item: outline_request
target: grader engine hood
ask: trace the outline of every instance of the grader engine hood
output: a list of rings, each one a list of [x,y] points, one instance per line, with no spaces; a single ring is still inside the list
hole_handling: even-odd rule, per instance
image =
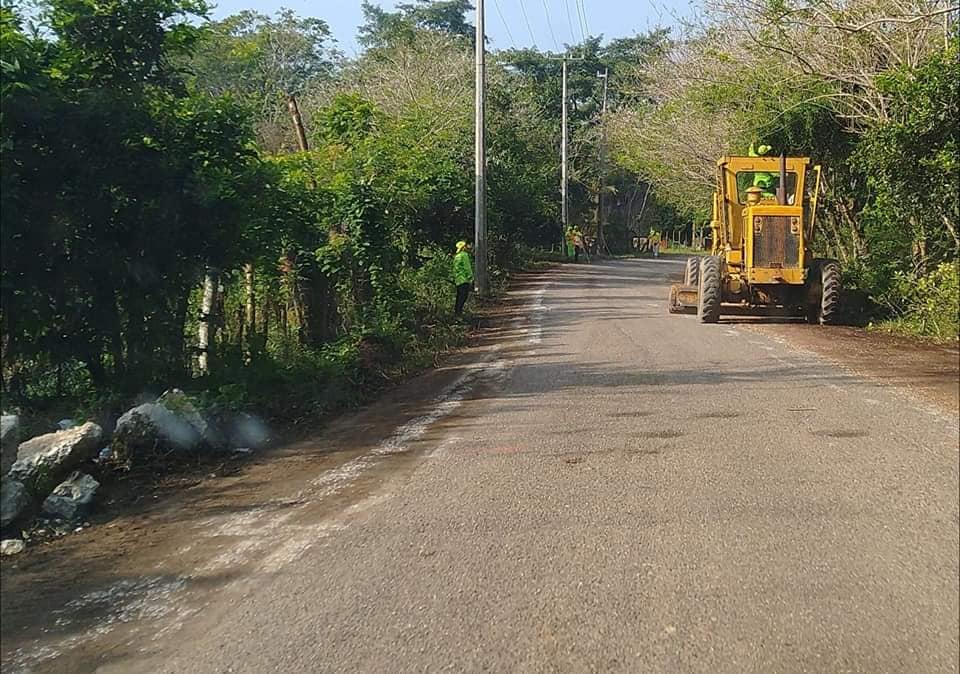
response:
[[[745,256],[750,263],[748,275],[750,283],[802,283],[804,262],[803,219],[802,208],[793,206],[759,205],[744,210]]]

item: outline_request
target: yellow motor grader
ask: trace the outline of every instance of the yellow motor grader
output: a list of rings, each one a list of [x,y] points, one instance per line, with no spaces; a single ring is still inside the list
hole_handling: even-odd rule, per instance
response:
[[[725,157],[718,160],[711,224],[712,244],[711,255],[687,259],[684,282],[670,288],[669,311],[675,313],[696,310],[700,323],[718,322],[724,304],[750,308],[778,308],[800,312],[812,323],[829,324],[839,317],[841,284],[839,264],[833,260],[813,258],[808,247],[813,235],[821,167],[812,165],[808,157]]]

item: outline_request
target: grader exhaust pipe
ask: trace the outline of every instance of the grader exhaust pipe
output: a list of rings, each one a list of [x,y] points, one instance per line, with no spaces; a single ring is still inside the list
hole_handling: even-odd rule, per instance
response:
[[[782,152],[779,158],[779,182],[776,194],[778,204],[782,206],[787,204],[786,197],[786,157]]]

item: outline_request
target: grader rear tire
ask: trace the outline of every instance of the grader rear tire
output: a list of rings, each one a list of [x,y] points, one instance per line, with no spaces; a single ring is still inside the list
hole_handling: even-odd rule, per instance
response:
[[[686,266],[684,280],[684,285],[691,286],[699,286],[699,271],[700,259],[693,257],[686,259]]]
[[[809,275],[811,286],[806,314],[807,321],[812,324],[829,325],[834,324],[839,320],[840,310],[840,298],[842,286],[841,275],[839,263],[833,260],[816,260],[811,266]]]
[[[717,323],[719,319],[722,296],[721,287],[721,261],[719,257],[712,256],[702,258],[699,269],[699,287],[697,313],[698,319],[701,323]]]

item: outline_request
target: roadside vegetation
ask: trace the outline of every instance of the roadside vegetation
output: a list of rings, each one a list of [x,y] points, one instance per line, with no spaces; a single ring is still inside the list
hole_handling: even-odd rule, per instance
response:
[[[449,256],[455,241],[472,233],[472,102],[469,38],[430,27],[429,20],[406,14],[390,20],[372,11],[366,33],[372,47],[363,58],[349,63],[337,52],[324,23],[285,12],[272,18],[248,12],[217,23],[203,22],[203,5],[179,0],[51,1],[27,25],[25,15],[5,4],[2,10],[3,89],[2,188],[2,329],[4,406],[39,415],[120,411],[135,397],[177,386],[196,392],[204,403],[235,408],[254,407],[265,417],[296,420],[354,404],[389,379],[433,362],[436,354],[463,342],[466,327],[453,321]],[[549,148],[537,134],[537,109],[521,83],[493,105],[492,254],[498,270],[509,266],[520,244],[540,244],[557,208],[542,196],[556,173]],[[287,106],[290,93],[301,99],[306,147],[301,146]]]
[[[437,354],[463,343],[467,326],[453,320],[450,257],[456,240],[473,238],[473,28],[466,19],[470,3],[418,1],[390,13],[368,4],[359,37],[366,51],[354,60],[340,54],[325,22],[284,11],[270,17],[249,10],[217,22],[206,20],[207,7],[192,0],[43,0],[36,9],[8,3],[2,7],[2,384],[4,409],[19,409],[46,424],[62,415],[114,417],[134,400],[175,386],[194,393],[196,402],[225,409],[255,409],[269,419],[302,420],[357,403],[388,381],[433,362]],[[493,287],[502,287],[511,268],[546,264],[560,250],[559,183],[560,63],[533,49],[495,53],[488,77],[488,218]],[[602,86],[595,74],[601,67],[626,67],[660,45],[663,33],[602,44],[598,37],[574,47],[588,59],[571,77],[571,211],[578,222],[595,222]],[[633,174],[616,177],[627,213],[611,226],[607,245],[624,250],[644,189]],[[659,212],[651,200],[647,218]]]

